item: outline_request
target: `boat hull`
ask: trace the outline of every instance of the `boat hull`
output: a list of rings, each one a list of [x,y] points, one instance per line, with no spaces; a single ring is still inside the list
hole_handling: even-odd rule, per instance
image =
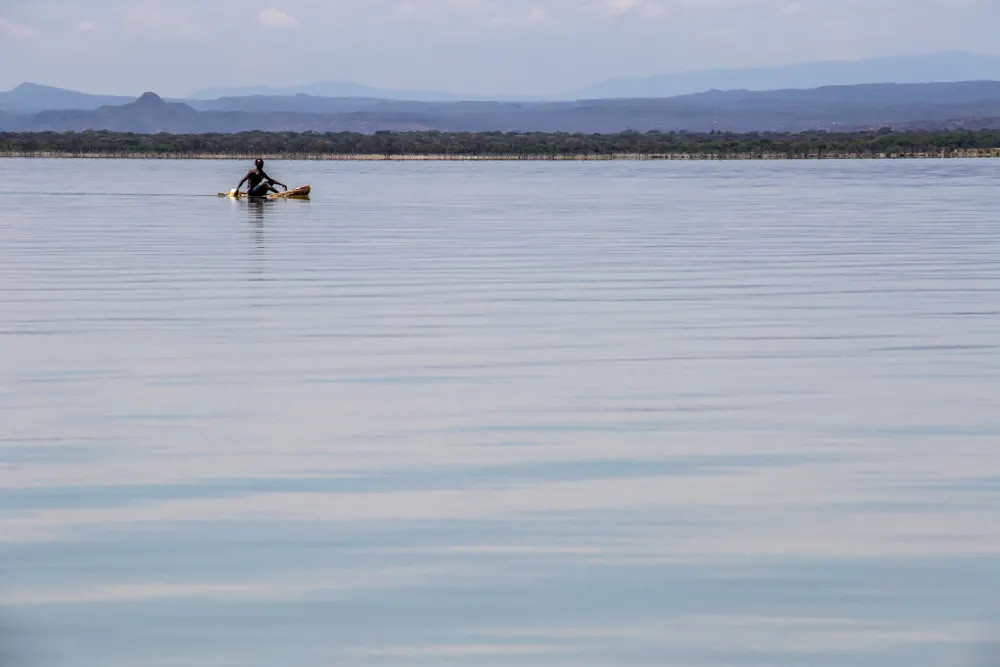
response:
[[[310,198],[311,188],[308,184],[299,187],[276,193],[269,193],[268,195],[259,197],[255,196],[251,197],[245,193],[239,192],[234,189],[226,193],[218,193],[218,196],[239,199],[262,199],[272,200],[285,199],[306,199]]]

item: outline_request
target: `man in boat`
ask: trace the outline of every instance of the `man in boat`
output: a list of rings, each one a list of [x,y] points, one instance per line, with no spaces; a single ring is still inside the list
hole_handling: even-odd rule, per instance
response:
[[[243,178],[238,185],[236,189],[238,193],[244,182],[248,182],[248,189],[246,195],[254,197],[262,197],[271,192],[279,193],[274,184],[279,185],[287,191],[288,187],[284,184],[268,176],[263,170],[264,160],[258,157],[255,161],[255,168],[249,171]]]

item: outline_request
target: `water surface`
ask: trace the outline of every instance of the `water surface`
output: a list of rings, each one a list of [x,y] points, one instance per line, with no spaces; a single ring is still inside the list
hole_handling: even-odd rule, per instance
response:
[[[268,170],[288,185],[312,184],[313,200],[254,203],[218,199],[250,166],[239,162],[22,160],[0,160],[0,610],[0,642],[24,664],[64,666],[205,665],[926,665],[987,664],[1000,624],[1000,238],[997,161],[689,163],[269,163]]]

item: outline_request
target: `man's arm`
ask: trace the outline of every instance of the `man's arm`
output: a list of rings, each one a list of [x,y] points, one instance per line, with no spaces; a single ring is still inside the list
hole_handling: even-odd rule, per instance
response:
[[[262,171],[261,172],[268,181],[269,183],[274,184],[281,185],[287,192],[288,186],[270,177]]]
[[[248,172],[239,183],[237,186],[236,190],[239,191],[242,186],[248,179],[250,175],[250,172]]]

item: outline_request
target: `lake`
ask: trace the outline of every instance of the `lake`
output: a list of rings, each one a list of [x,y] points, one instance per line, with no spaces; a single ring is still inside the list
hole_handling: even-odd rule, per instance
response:
[[[269,161],[266,171],[290,186],[312,184],[312,201],[245,202],[219,198],[251,167],[246,161],[0,160],[0,616],[0,664],[63,667],[345,665],[601,666],[988,665],[1000,654],[1000,161],[370,163]]]

